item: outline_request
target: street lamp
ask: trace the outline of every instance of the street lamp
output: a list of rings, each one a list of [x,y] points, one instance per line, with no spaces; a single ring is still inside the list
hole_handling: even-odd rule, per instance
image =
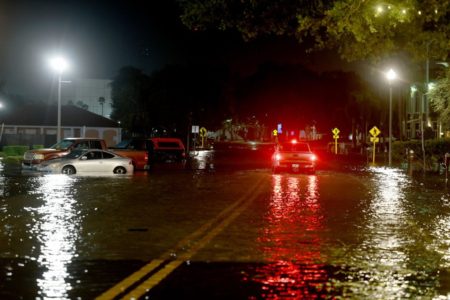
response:
[[[57,142],[60,142],[61,138],[61,85],[63,81],[62,80],[62,73],[67,70],[69,66],[67,61],[62,57],[56,57],[50,60],[50,65],[55,72],[57,72],[58,76],[58,99],[57,126]]]
[[[392,162],[392,83],[397,77],[397,76],[396,72],[392,69],[391,69],[386,73],[386,77],[389,83],[389,140],[388,159],[389,167],[391,166]]]

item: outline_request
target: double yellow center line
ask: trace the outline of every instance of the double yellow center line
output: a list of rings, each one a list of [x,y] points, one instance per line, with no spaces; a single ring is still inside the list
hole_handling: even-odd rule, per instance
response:
[[[122,299],[138,299],[157,285],[173,271],[185,261],[189,260],[202,248],[221,232],[249,206],[257,197],[261,191],[264,176],[261,176],[254,186],[236,201],[218,214],[217,216],[206,223],[182,240],[172,249],[166,252],[158,259],[154,259],[140,269],[123,280],[96,298],[97,300]]]

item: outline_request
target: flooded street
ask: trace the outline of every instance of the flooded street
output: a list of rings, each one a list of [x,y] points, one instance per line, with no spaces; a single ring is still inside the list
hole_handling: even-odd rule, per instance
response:
[[[0,299],[206,299],[305,299],[317,297],[345,299],[447,299],[450,295],[450,195],[441,176],[410,177],[403,170],[380,167],[365,167],[333,169],[322,167],[313,175],[285,173],[273,175],[267,165],[247,157],[219,159],[210,152],[198,152],[192,163],[187,165],[165,165],[129,176],[82,176],[23,174],[18,164],[0,162]]]

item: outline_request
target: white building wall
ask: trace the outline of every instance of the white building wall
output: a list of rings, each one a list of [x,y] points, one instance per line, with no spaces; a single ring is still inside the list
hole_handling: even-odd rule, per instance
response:
[[[66,103],[72,101],[76,106],[79,101],[88,106],[89,111],[105,117],[109,118],[112,112],[112,108],[111,89],[110,84],[113,80],[103,79],[79,79],[72,81],[73,86],[71,90],[74,91],[65,97]],[[98,101],[100,97],[104,97],[105,101],[102,109],[102,105]]]

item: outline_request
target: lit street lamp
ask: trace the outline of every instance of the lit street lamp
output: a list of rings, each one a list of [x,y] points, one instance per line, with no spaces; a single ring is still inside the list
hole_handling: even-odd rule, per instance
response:
[[[386,73],[386,77],[389,83],[389,132],[388,157],[388,161],[390,167],[392,163],[392,81],[396,79],[398,77],[397,76],[396,72],[392,69],[391,69]]]
[[[69,66],[67,62],[64,58],[60,57],[56,57],[50,60],[50,65],[54,71],[56,71],[58,75],[58,99],[57,126],[57,142],[60,142],[61,138],[61,85],[63,81],[62,80],[62,73],[66,70],[67,70]]]

